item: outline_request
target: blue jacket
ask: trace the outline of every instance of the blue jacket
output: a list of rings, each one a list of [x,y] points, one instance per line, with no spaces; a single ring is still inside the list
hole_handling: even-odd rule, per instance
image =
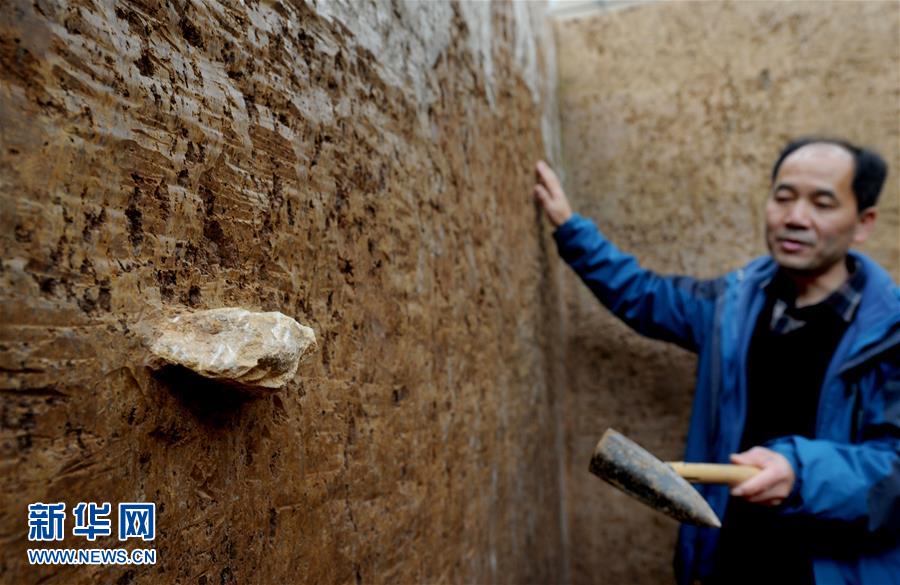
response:
[[[886,272],[868,257],[852,251],[867,280],[857,313],[836,350],[825,375],[819,401],[815,440],[791,435],[765,444],[790,460],[797,476],[792,493],[779,508],[784,515],[801,515],[814,520],[808,536],[814,551],[814,574],[818,584],[900,584],[900,291]],[[716,279],[702,280],[678,276],[662,276],[640,267],[635,258],[622,252],[604,238],[593,223],[576,214],[554,233],[559,252],[604,305],[640,334],[675,343],[698,354],[698,371],[685,460],[697,462],[727,462],[738,449],[744,425],[746,406],[746,361],[752,330],[764,303],[764,288],[778,268],[770,256],[755,259],[743,268]],[[675,560],[677,582],[686,584],[710,574],[719,530],[682,524]],[[698,486],[718,516],[723,517],[728,498],[727,486]]]

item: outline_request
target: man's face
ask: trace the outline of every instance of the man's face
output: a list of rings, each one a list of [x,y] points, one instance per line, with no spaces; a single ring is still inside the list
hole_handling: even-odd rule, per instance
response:
[[[851,244],[865,240],[874,214],[873,208],[858,214],[856,201],[852,188],[854,169],[854,157],[840,146],[824,143],[814,143],[802,147],[789,155],[783,162],[773,183],[773,187],[765,207],[767,245],[773,257],[779,265],[796,273],[812,276],[826,273],[843,261]]]

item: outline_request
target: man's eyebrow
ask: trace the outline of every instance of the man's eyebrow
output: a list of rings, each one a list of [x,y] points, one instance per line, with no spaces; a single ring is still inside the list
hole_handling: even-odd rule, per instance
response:
[[[824,189],[818,189],[812,192],[811,196],[814,197],[824,196],[836,200],[838,199],[835,192],[831,190],[822,188]],[[798,190],[792,185],[788,183],[779,183],[774,187],[773,192],[776,192],[780,190],[785,190],[789,191],[793,194],[798,194]]]
[[[773,192],[778,191],[783,189],[791,192],[794,194],[798,193],[797,189],[792,185],[788,183],[777,183],[773,189]]]

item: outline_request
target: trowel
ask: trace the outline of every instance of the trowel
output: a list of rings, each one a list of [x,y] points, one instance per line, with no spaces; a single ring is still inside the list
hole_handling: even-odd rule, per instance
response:
[[[608,428],[596,446],[590,464],[590,471],[627,494],[664,513],[679,521],[709,527],[721,527],[720,520],[704,498],[687,482],[736,485],[758,473],[759,469],[752,466],[723,464],[663,462],[631,440],[613,429]]]

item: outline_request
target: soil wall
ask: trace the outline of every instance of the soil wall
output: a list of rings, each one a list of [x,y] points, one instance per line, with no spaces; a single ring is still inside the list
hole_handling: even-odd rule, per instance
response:
[[[211,583],[546,582],[565,580],[561,474],[561,337],[556,254],[530,196],[533,160],[553,155],[552,46],[541,22],[541,4],[418,2],[11,1],[0,7],[0,248],[0,356],[0,583]],[[182,371],[151,371],[135,330],[140,320],[161,312],[231,306],[282,312],[315,329],[319,349],[282,393],[252,401]],[[27,504],[65,501],[69,511],[79,502],[156,502],[158,563],[151,567],[28,567]],[[92,543],[71,535],[71,513],[63,547],[120,546],[114,535]]]

